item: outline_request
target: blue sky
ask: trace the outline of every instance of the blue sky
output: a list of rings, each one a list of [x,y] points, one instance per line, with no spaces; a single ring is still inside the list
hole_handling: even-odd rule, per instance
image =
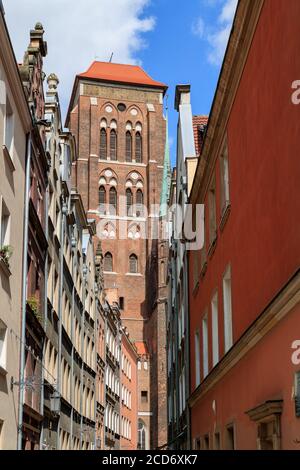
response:
[[[48,55],[45,61],[45,70],[47,74],[54,72],[60,77],[59,91],[63,114],[65,114],[75,74],[85,71],[93,60],[108,60],[113,50],[114,54],[113,62],[122,63],[138,63],[155,79],[166,83],[169,87],[169,127],[172,161],[173,166],[175,161],[177,113],[174,109],[174,93],[176,85],[180,83],[191,83],[193,114],[209,114],[218,78],[224,52],[230,31],[237,0],[149,0],[75,0],[51,0],[51,7],[46,3],[39,0],[3,0],[6,19],[15,49],[17,60],[21,61],[29,39],[29,31],[37,21],[42,22],[48,44]]]

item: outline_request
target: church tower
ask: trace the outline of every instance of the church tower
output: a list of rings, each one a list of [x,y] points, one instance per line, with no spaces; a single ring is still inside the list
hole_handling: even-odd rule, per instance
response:
[[[78,156],[73,168],[73,186],[80,192],[89,219],[95,219],[97,224],[97,235],[102,241],[105,289],[108,297],[119,304],[123,326],[127,328],[131,339],[135,344],[139,355],[138,370],[138,435],[140,448],[156,448],[165,444],[167,438],[166,397],[160,402],[166,391],[165,354],[165,323],[162,327],[159,321],[165,322],[165,315],[161,316],[160,297],[161,282],[160,277],[160,227],[159,223],[166,139],[166,121],[163,114],[163,101],[167,86],[154,80],[137,66],[98,62],[94,62],[86,72],[76,76],[68,112],[66,125],[75,136]]]

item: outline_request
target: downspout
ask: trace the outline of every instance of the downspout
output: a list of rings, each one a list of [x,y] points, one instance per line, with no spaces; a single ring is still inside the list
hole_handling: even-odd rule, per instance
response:
[[[67,213],[67,206],[63,195],[62,197],[62,213],[60,231],[60,269],[59,302],[59,310],[58,315],[59,319],[58,340],[58,359],[57,382],[57,390],[61,397],[61,386],[62,382],[61,377],[61,367],[62,345],[62,303],[63,281],[63,269],[64,247],[64,239],[65,221],[65,217]],[[57,441],[56,450],[59,450],[60,446],[59,432],[60,418],[60,414],[59,414],[57,426],[57,434],[56,439]]]
[[[81,322],[81,362],[82,360],[81,369],[81,378],[80,391],[81,389],[80,398],[80,417],[81,415],[80,422],[80,450],[82,450],[83,436],[83,413],[82,415],[83,409],[83,379],[84,357],[84,327],[85,313],[86,281],[86,277],[87,276],[83,275],[83,281],[82,286],[83,290],[82,295],[82,300],[83,308]],[[84,269],[84,264],[83,267]]]
[[[98,385],[100,389],[100,379],[98,384],[97,382],[98,378],[98,365],[97,354],[98,350],[99,334],[98,325],[100,325],[99,311],[98,304],[99,300],[98,298],[99,290],[97,285],[95,283],[95,289],[94,287],[95,295],[94,310],[94,314],[96,329],[94,327],[94,340],[95,338],[94,345],[94,361],[96,374],[95,378],[94,387],[94,420],[95,424],[94,435],[94,450],[96,450],[97,438],[97,397]]]
[[[188,404],[188,400],[190,393],[190,332],[189,309],[189,293],[188,270],[188,258],[187,253],[185,248],[184,259],[185,257],[185,264],[184,262],[185,267],[184,271],[185,275],[185,301],[186,323],[186,327],[185,350],[186,374],[186,382],[185,386],[186,392],[186,407],[187,429],[187,440],[188,448],[191,449],[190,434],[190,409]]]
[[[72,382],[71,393],[71,398],[70,396],[72,406],[71,411],[71,421],[70,438],[71,444],[73,441],[73,430],[74,408],[74,404],[75,406],[74,398],[74,394],[73,392],[75,383],[74,372],[74,351],[75,329],[75,324],[74,320],[75,316],[75,287],[73,283],[72,290],[72,325],[71,330],[72,340],[71,338],[72,344],[71,369],[71,378]],[[75,260],[75,256],[73,256],[72,263],[72,279],[74,279],[74,273],[75,271],[74,266]],[[73,447],[72,450],[74,450]]]
[[[23,419],[24,384],[25,354],[26,328],[26,314],[27,280],[27,275],[28,263],[27,259],[28,247],[29,219],[29,202],[30,180],[31,154],[31,138],[30,134],[27,134],[26,143],[26,169],[25,192],[24,230],[23,231],[23,261],[22,284],[22,301],[21,324],[21,333],[20,356],[20,369],[19,380],[20,384],[19,393],[18,428],[17,449],[22,451],[22,447],[23,429],[22,431]]]
[[[48,248],[47,250],[45,263],[44,286],[44,317],[43,328],[46,333],[47,321],[47,316],[48,284]],[[44,399],[45,391],[44,387],[45,387],[44,383],[45,371],[45,360],[46,342],[45,340],[43,345],[42,368],[42,373],[41,394],[40,413],[44,418]],[[49,185],[47,185],[45,203],[45,233],[47,240],[49,236],[48,229],[49,225],[48,224],[48,214],[49,192]],[[41,428],[40,443],[40,449],[42,449],[43,442],[44,436],[44,421]]]
[[[106,347],[107,327],[107,312],[106,307],[105,305],[104,312],[105,323],[104,326],[104,359],[105,363],[104,384],[104,400],[105,412],[104,416],[103,437],[103,450],[105,450],[106,442],[106,424],[107,424],[106,420],[107,416],[106,412],[107,408],[107,396],[106,385],[107,373],[106,352]]]

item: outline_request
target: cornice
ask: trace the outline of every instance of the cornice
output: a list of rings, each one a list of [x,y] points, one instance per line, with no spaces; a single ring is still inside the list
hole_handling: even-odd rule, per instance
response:
[[[7,28],[3,15],[0,11],[0,55],[2,64],[5,71],[6,78],[10,86],[11,92],[13,96],[15,105],[18,111],[23,126],[26,133],[30,131],[32,125],[32,121],[27,101],[24,93],[23,84],[22,84],[16,59]]]
[[[300,303],[300,269],[273,300],[262,313],[228,352],[214,368],[205,379],[190,396],[188,404],[192,407],[201,399],[241,360],[250,350],[254,348],[259,341],[263,339],[265,335],[271,331],[296,305]]]

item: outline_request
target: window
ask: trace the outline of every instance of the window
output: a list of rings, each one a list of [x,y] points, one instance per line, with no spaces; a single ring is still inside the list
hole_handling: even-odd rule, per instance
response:
[[[5,126],[5,145],[12,158],[13,151],[13,147],[14,127],[14,118],[12,108],[10,103],[8,97],[6,97],[6,105]]]
[[[120,112],[124,112],[126,109],[126,105],[123,103],[119,103],[117,106],[117,107]]]
[[[208,198],[209,196],[209,241],[210,245],[212,245],[216,238],[216,232],[217,228],[216,223],[216,195],[215,178],[213,178],[213,180],[210,186],[209,193]]]
[[[200,383],[200,345],[199,332],[198,330],[195,334],[195,367],[196,387],[198,387]]]
[[[136,138],[135,146],[136,144],[135,151],[135,159],[137,163],[141,163],[142,161],[142,138],[140,132],[137,132],[136,135],[135,140]]]
[[[2,198],[1,213],[1,232],[0,247],[6,246],[9,245],[10,233],[9,235],[10,227],[10,214],[7,207],[5,203]]]
[[[131,189],[127,188],[126,193],[126,198],[127,214],[128,216],[132,216],[132,209],[133,201],[133,197]]]
[[[124,310],[124,297],[119,297],[119,306],[120,310]]]
[[[211,303],[212,313],[212,337],[213,359],[213,366],[214,366],[218,363],[219,359],[219,345],[218,324],[218,294],[216,293],[213,298]]]
[[[117,192],[115,188],[113,186],[111,189],[110,187],[109,195],[110,213],[111,214],[115,215],[117,210]]]
[[[220,156],[220,161],[221,183],[221,209],[223,212],[228,205],[229,203],[229,175],[228,156],[228,152],[227,141],[226,141],[223,147],[223,149]]]
[[[144,364],[144,370],[148,370],[148,363],[145,359]]]
[[[132,273],[138,273],[138,259],[136,255],[135,254],[131,254],[129,258],[129,272]]]
[[[141,420],[139,420],[138,423],[138,449],[141,450],[145,450],[146,448],[146,428],[145,423]]]
[[[203,243],[203,247],[201,250],[201,256],[200,254],[201,262],[201,271],[202,271],[207,261],[206,244],[206,232],[205,217],[205,213],[204,215],[203,221],[204,227],[203,235],[204,237]]]
[[[100,159],[102,159],[106,160],[107,158],[107,134],[106,129],[102,128],[100,132]]]
[[[295,411],[296,417],[300,417],[300,371],[298,371],[295,375]]]
[[[195,441],[194,449],[197,450],[201,450],[201,443],[200,438],[196,438]]]
[[[207,314],[203,317],[202,323],[203,343],[203,373],[204,379],[208,374],[208,321]]]
[[[223,278],[223,292],[224,314],[224,323],[225,349],[225,353],[230,349],[233,343],[232,322],[232,311],[231,288],[231,270],[230,265],[226,271]]]
[[[2,441],[2,437],[3,423],[4,423],[3,420],[0,419],[0,449],[2,449],[2,444],[1,446]]]
[[[110,133],[110,159],[114,161],[117,160],[117,135],[115,130],[113,128]]]
[[[203,440],[204,446],[204,450],[209,450],[210,446],[209,445],[209,435],[205,435]]]
[[[132,138],[131,133],[132,132],[128,131],[126,133],[126,160],[127,162],[131,162],[132,160]]]
[[[108,272],[112,272],[113,270],[113,258],[111,253],[107,252],[105,255],[104,260],[104,271]]]
[[[148,391],[141,391],[141,403],[147,403],[148,401]]]
[[[143,198],[143,193],[139,188],[136,193],[136,216],[139,217],[143,216],[143,203],[144,205]]]
[[[221,447],[220,442],[220,434],[218,431],[216,434],[215,432],[214,439],[214,449],[216,450],[220,450]]]
[[[5,324],[4,324],[2,320],[0,320],[0,368],[3,368],[1,369],[6,370],[6,364],[7,356],[6,358],[7,346],[7,328]]]
[[[235,450],[235,444],[234,431],[234,427],[233,425],[229,425],[226,429],[226,449],[229,450]]]
[[[139,360],[137,364],[138,366],[138,370],[141,370],[141,361]]]

